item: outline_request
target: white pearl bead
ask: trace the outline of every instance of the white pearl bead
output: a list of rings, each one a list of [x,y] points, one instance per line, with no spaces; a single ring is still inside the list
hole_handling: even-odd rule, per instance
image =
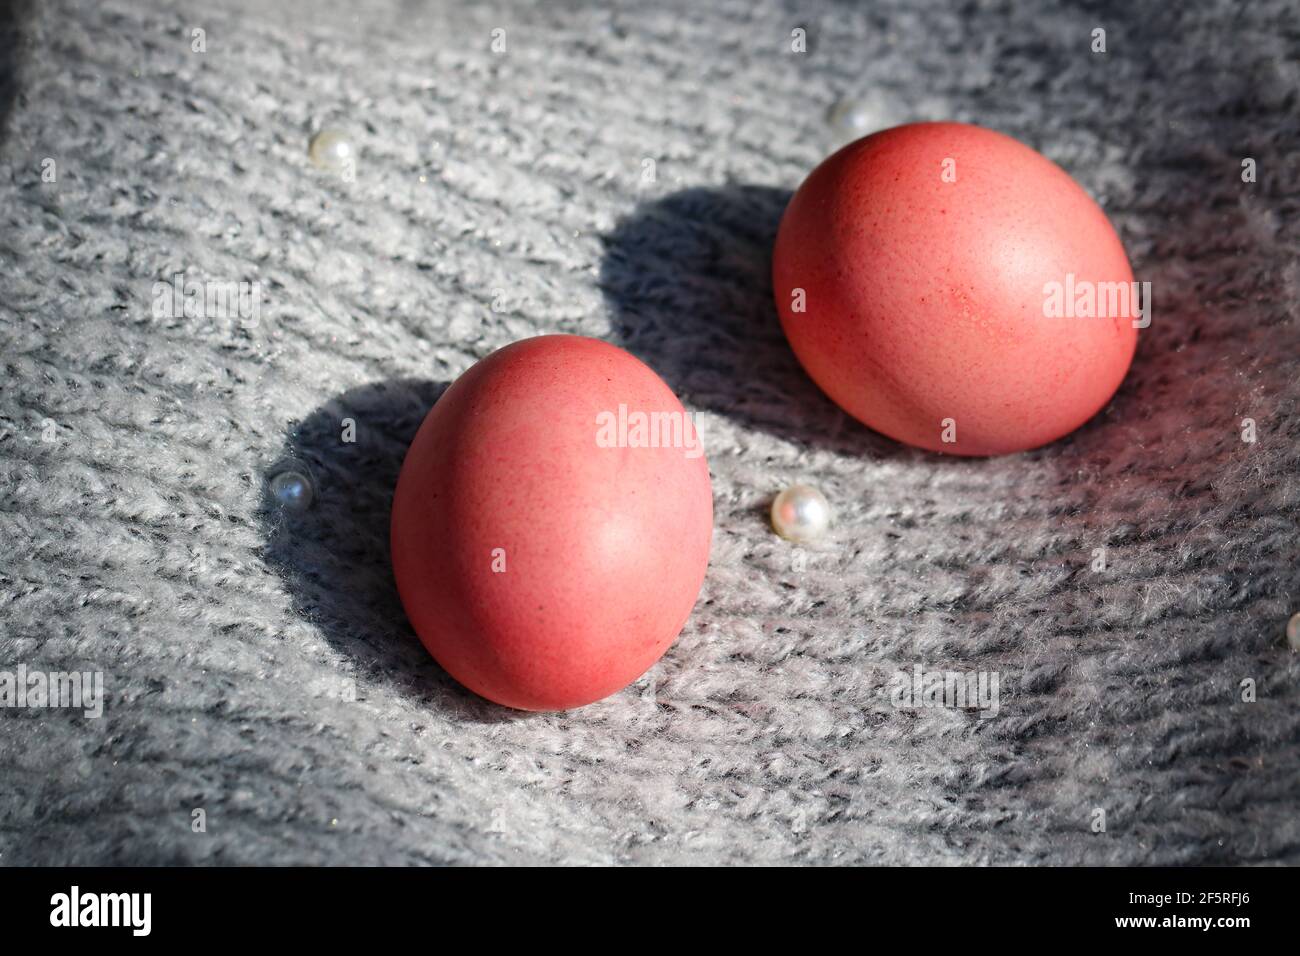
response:
[[[910,117],[899,109],[899,103],[879,90],[865,90],[859,95],[846,95],[836,102],[827,112],[826,121],[838,138],[846,142],[907,122]]]
[[[270,482],[270,491],[277,504],[285,511],[296,512],[304,512],[312,505],[314,498],[312,483],[308,476],[295,470],[284,470],[275,475]]]
[[[1300,652],[1300,612],[1292,616],[1288,622],[1286,630],[1288,643],[1291,649],[1296,652]]]
[[[772,503],[771,520],[773,528],[780,536],[795,542],[807,542],[819,537],[826,532],[831,522],[831,510],[829,504],[820,491],[807,485],[795,484],[781,492]]]
[[[827,122],[839,132],[854,137],[863,136],[877,127],[875,113],[865,101],[847,96],[834,104],[827,114]]]
[[[309,157],[311,162],[319,168],[330,172],[341,173],[354,169],[356,161],[356,151],[348,135],[340,130],[328,128],[320,130],[311,140],[309,146]]]

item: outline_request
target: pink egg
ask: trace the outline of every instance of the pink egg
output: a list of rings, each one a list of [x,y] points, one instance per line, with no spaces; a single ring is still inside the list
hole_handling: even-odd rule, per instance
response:
[[[1004,135],[968,124],[923,123],[889,129],[850,144],[820,164],[796,192],[783,216],[774,251],[773,280],[777,306],[788,341],[809,375],[846,412],[881,433],[915,446],[958,455],[991,455],[1033,448],[1065,435],[1092,417],[1114,395],[1130,364],[1144,317],[1125,251],[1105,214],[1068,174],[1036,151]]]
[[[514,343],[478,362],[451,385],[427,416],[408,451],[395,492],[391,531],[393,566],[402,603],[420,639],[441,665],[468,689],[503,705],[528,710],[559,710],[585,705],[622,689],[656,662],[677,636],[695,604],[706,571],[712,535],[712,486],[698,431],[674,394],[652,370],[625,351],[599,340],[573,336],[545,336]]]

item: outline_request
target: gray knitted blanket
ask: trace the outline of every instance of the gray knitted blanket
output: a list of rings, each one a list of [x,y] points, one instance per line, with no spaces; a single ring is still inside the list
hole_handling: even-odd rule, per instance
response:
[[[1298,592],[1300,201],[1300,32],[1288,3],[786,3],[779,0],[474,7],[449,2],[52,2],[0,3],[0,259],[0,863],[1141,863],[1300,862],[1300,661],[1284,635]],[[1024,140],[1068,169],[1110,214],[1155,305],[1129,378],[1104,412],[1076,433],[1039,451],[989,460],[957,460],[904,448],[847,419],[803,374],[779,331],[767,276],[774,229],[790,192],[820,159],[852,135],[922,118],[979,122]],[[626,692],[572,713],[527,715],[488,704],[452,682],[418,643],[397,601],[387,556],[387,507],[406,443],[443,386],[496,347],[548,331],[604,337],[648,361],[703,421],[716,500],[715,550],[699,604],[668,656]],[[819,486],[837,511],[832,534],[802,551],[772,534],[765,513],[774,493],[798,479]],[[898,689],[937,675],[997,682],[996,706],[900,706]],[[267,480],[286,456],[311,470],[316,500],[299,515],[271,507]],[[319,127],[344,129],[360,151],[351,177],[311,166],[306,144]]]

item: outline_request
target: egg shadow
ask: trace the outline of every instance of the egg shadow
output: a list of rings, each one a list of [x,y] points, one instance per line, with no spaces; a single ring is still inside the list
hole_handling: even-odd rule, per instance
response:
[[[288,586],[296,612],[316,625],[330,644],[354,663],[359,697],[366,683],[386,685],[467,723],[496,723],[534,716],[497,705],[468,691],[437,665],[416,636],[403,610],[392,574],[389,546],[389,522],[394,489],[407,449],[424,418],[449,384],[419,379],[393,379],[349,390],[314,410],[287,435],[281,459],[263,471],[266,489],[260,515],[266,532],[265,560]],[[280,507],[269,491],[269,478],[284,466],[308,469],[315,489],[311,507],[297,513]]]
[[[878,458],[901,456],[942,457],[909,448],[866,428],[836,406],[805,373],[784,336],[774,303],[771,280],[772,251],[780,221],[792,193],[785,189],[750,184],[713,188],[689,188],[642,204],[605,236],[599,284],[611,308],[614,339],[655,370],[689,408],[724,417],[798,445]]]

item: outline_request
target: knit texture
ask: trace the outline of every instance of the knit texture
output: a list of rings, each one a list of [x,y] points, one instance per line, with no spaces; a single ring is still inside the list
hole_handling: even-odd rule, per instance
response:
[[[790,3],[768,0],[534,6],[357,2],[1,3],[0,160],[0,670],[102,671],[107,702],[99,720],[67,707],[0,709],[0,863],[978,863],[1300,863],[1300,662],[1283,635],[1297,600],[1300,43],[1288,3]],[[864,132],[923,118],[977,122],[1020,138],[1062,165],[1105,207],[1154,298],[1154,317],[1120,393],[1092,422],[1047,448],[992,460],[960,460],[904,448],[848,419],[805,377],[779,331],[767,271],[783,203],[817,162],[849,137],[826,114],[844,96],[859,102]],[[600,336],[652,365],[702,421],[717,507],[711,565],[695,611],[666,658],[626,691],[573,713],[525,715],[464,691],[423,650],[398,605],[387,554],[388,507],[405,446],[444,385],[498,346],[552,331]],[[948,707],[896,708],[892,680],[916,668],[1000,677],[998,714]],[[772,534],[765,514],[775,492],[799,479],[821,488],[837,511],[832,534],[801,551]],[[257,283],[258,316],[159,313],[155,283]],[[298,516],[272,508],[267,479],[283,457],[302,460],[318,486],[314,507]],[[333,176],[308,163],[307,142],[322,126],[346,129],[360,149],[354,177]]]

